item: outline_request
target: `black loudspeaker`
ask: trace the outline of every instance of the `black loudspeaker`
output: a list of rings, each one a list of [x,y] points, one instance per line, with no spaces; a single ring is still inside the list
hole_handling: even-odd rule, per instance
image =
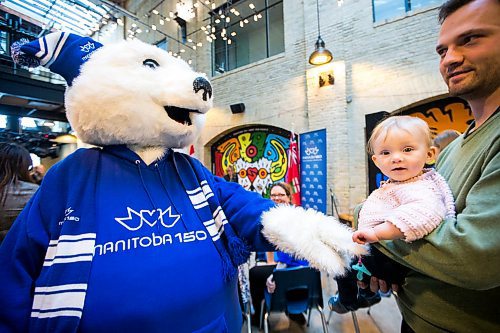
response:
[[[236,104],[230,105],[231,112],[234,114],[243,113],[245,110],[245,104],[243,103],[240,103]]]

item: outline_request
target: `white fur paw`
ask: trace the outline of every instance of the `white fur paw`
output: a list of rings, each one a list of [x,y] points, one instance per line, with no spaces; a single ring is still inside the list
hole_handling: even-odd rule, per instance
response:
[[[347,227],[341,224],[333,218],[311,209],[305,210],[301,207],[287,206],[279,206],[266,212],[262,215],[263,235],[280,250],[291,254],[300,259],[306,259],[314,267],[335,276],[344,274],[345,270],[349,265],[351,258],[356,255],[366,253],[366,249],[352,241],[352,231]]]
[[[352,229],[345,225],[339,222],[335,219],[331,217],[325,217],[327,218],[324,222],[320,224],[320,229],[319,234],[323,242],[324,242],[333,248],[351,258],[360,256],[368,253],[368,248],[367,246],[356,243],[352,240]]]

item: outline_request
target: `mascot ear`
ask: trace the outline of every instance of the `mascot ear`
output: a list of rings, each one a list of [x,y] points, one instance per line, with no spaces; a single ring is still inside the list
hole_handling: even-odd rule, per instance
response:
[[[92,53],[104,45],[88,37],[83,37],[73,34],[65,32],[54,32],[29,43],[26,38],[12,44],[11,48],[11,52],[14,62],[22,66],[31,67],[36,67],[40,65],[48,68],[53,72],[61,75],[67,82],[70,87],[75,78],[80,74],[80,66],[89,59]]]

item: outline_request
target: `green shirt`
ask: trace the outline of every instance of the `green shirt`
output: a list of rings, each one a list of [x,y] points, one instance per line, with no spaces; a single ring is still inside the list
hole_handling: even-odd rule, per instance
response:
[[[500,114],[499,110],[474,132],[469,134],[472,125],[466,133],[455,140],[443,151],[436,167],[440,173],[448,182],[455,198],[457,215],[455,219],[445,220],[426,238],[409,243],[400,240],[381,242],[378,248],[388,256],[414,270],[407,277],[398,294],[398,304],[407,323],[417,332],[500,332],[500,157],[498,153],[500,145]]]

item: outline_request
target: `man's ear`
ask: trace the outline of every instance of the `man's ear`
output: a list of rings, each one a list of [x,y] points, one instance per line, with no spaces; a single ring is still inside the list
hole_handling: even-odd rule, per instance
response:
[[[430,147],[428,150],[426,160],[426,164],[431,165],[435,163],[436,162],[437,152],[437,148],[434,146],[430,146]]]

